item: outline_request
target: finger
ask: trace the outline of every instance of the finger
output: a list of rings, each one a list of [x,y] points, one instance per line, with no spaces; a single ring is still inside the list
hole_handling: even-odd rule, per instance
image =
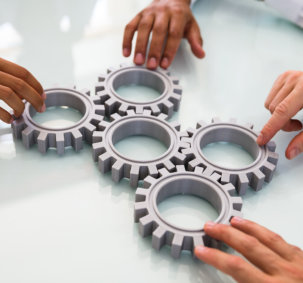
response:
[[[21,115],[23,112],[25,107],[23,102],[22,101],[13,90],[5,86],[0,85],[0,100],[2,100],[9,106],[14,110],[15,114],[17,117]]]
[[[135,33],[138,27],[138,25],[141,19],[141,15],[139,13],[134,19],[127,24],[124,31],[123,44],[123,55],[126,57],[130,56],[132,49],[132,41]]]
[[[24,81],[9,74],[2,72],[0,72],[0,84],[9,88],[14,91],[15,94],[31,103],[35,109],[39,112],[43,112],[44,106],[44,101],[41,95],[33,88],[28,84]],[[19,113],[20,114],[23,112]]]
[[[302,123],[298,120],[292,119],[288,121],[282,129],[287,132],[298,131],[302,129]]]
[[[6,123],[11,124],[13,121],[13,119],[10,113],[7,111],[1,108],[0,109],[0,120],[1,120]]]
[[[285,78],[284,74],[282,75],[280,75],[274,83],[272,88],[265,102],[265,108],[268,109],[270,104],[276,95],[280,90],[283,86],[285,82]]]
[[[285,154],[288,159],[292,159],[299,155],[299,154],[303,152],[303,132],[301,132],[293,138],[289,144],[286,150],[286,152]]]
[[[264,282],[264,279],[266,279],[267,275],[252,265],[247,262],[243,259],[237,256],[227,254],[221,251],[214,249],[201,246],[196,247],[194,252],[196,257],[202,261],[213,266],[218,269],[227,274],[231,276],[238,282],[248,282],[246,283]]]
[[[275,109],[285,98],[286,97],[294,90],[295,85],[290,83],[287,83],[283,85],[283,86],[278,92],[271,102],[269,106],[269,110],[272,114],[273,113]]]
[[[169,22],[169,18],[168,15],[164,14],[165,15],[158,16],[156,17],[153,28],[152,34],[152,38],[148,56],[147,68],[152,69],[154,69],[158,67],[164,46],[165,41],[168,31]]]
[[[277,234],[258,224],[251,221],[247,220],[237,217],[233,217],[231,221],[231,225],[241,231],[256,238],[263,244],[274,252],[278,254],[282,257],[286,259],[292,259],[293,255],[293,247],[291,246],[285,241]]]
[[[254,237],[248,235],[228,225],[216,224],[209,222],[204,225],[204,230],[209,236],[225,243],[229,246],[236,250],[246,257],[249,261],[262,270],[267,273],[272,273],[277,271],[279,267],[278,264],[279,260],[282,260],[278,255],[262,244]]]
[[[190,24],[187,31],[186,32],[185,36],[187,39],[191,47],[191,49],[194,55],[199,58],[204,58],[205,56],[205,52],[203,49],[203,40],[201,34],[200,29],[196,21],[194,19]]]
[[[166,44],[161,61],[160,66],[165,69],[169,67],[175,56],[180,44],[182,38],[184,33],[185,23],[185,19],[183,15],[179,15],[171,18],[171,20],[169,24],[169,32]]]
[[[8,61],[1,58],[0,59],[0,71],[7,73],[20,79],[24,81],[29,84],[32,88],[34,88],[36,92],[40,95],[44,94],[43,93],[43,89],[41,85],[38,81],[29,71],[22,67],[18,65]]]
[[[267,123],[263,128],[257,140],[258,145],[263,145],[270,141],[273,136],[281,129],[285,126],[288,121],[301,109],[302,103],[298,103],[298,101],[301,101],[300,95],[301,95],[298,89],[295,89],[292,93],[283,100],[276,108],[271,117]]]
[[[136,44],[135,54],[134,63],[138,65],[142,65],[145,63],[146,51],[148,44],[150,33],[152,29],[154,20],[154,15],[149,15],[141,20],[138,27],[138,32]]]

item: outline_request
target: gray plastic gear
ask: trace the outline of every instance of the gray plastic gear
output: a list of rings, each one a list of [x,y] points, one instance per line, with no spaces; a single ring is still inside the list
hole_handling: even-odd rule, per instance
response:
[[[209,175],[209,171],[205,171],[200,167],[196,167],[194,172],[190,172],[186,171],[184,166],[181,165],[176,167],[177,172],[170,173],[164,168],[158,171],[160,176],[157,180],[149,175],[144,181],[144,188],[137,188],[136,195],[134,217],[135,222],[139,222],[139,232],[144,237],[152,235],[152,247],[158,250],[165,244],[171,246],[171,253],[174,258],[178,258],[182,250],[193,251],[196,246],[202,245],[214,247],[218,247],[218,242],[205,235],[204,229],[184,229],[171,224],[162,217],[158,209],[157,205],[166,199],[175,195],[193,195],[206,199],[216,209],[219,215],[215,223],[229,224],[230,220],[233,216],[237,216],[242,217],[241,209],[242,207],[242,197],[232,196],[235,190],[234,186],[230,183],[223,185],[218,182],[220,175],[216,173]]]
[[[168,116],[162,113],[158,116],[153,116],[150,110],[144,110],[142,114],[136,113],[132,110],[128,110],[127,115],[122,117],[117,112],[111,116],[111,122],[103,121],[99,124],[98,129],[93,135],[93,159],[98,162],[99,169],[103,174],[111,170],[113,181],[118,182],[123,178],[129,178],[132,187],[138,187],[138,180],[142,180],[148,175],[155,176],[158,174],[158,170],[164,167],[171,171],[175,169],[175,165],[184,164],[186,156],[178,151],[180,147],[180,142],[181,136],[187,136],[186,132],[180,133],[180,125],[176,122],[169,123],[166,120]],[[117,151],[114,145],[120,140],[133,135],[143,135],[152,137],[161,141],[168,147],[167,151],[159,157],[152,160],[141,161],[128,158]]]
[[[121,115],[125,114],[127,110],[134,110],[138,113],[142,113],[146,109],[152,111],[153,115],[157,115],[161,113],[165,114],[170,118],[174,111],[178,111],[181,99],[182,89],[178,84],[179,80],[170,76],[169,72],[159,68],[155,71],[149,70],[144,67],[124,64],[121,64],[119,69],[111,68],[107,69],[107,75],[103,75],[99,76],[99,82],[96,86],[95,89],[99,99],[97,103],[104,104],[107,117],[116,112]],[[149,102],[136,102],[125,99],[119,95],[116,91],[121,86],[129,85],[131,84],[143,85],[157,90],[161,95],[156,99]]]
[[[196,130],[192,129],[187,130],[189,137],[182,138],[182,142],[186,144],[188,148],[183,149],[181,152],[185,154],[188,158],[192,159],[188,165],[189,169],[192,170],[197,166],[201,166],[210,172],[215,172],[220,174],[222,184],[230,182],[235,185],[237,192],[241,195],[245,194],[248,185],[257,191],[261,189],[265,181],[270,183],[278,161],[278,154],[274,152],[276,147],[275,143],[271,140],[267,145],[260,147],[256,142],[258,134],[252,130],[254,125],[248,124],[244,126],[237,124],[235,119],[232,119],[228,122],[221,122],[219,118],[213,118],[211,124],[208,124],[203,121],[197,122]],[[207,145],[216,142],[230,142],[242,146],[254,158],[254,162],[246,167],[237,169],[220,166],[207,159],[201,150]]]
[[[74,89],[60,88],[52,88],[45,90],[46,98],[45,102],[46,107],[59,106],[67,106],[78,110],[83,116],[75,125],[68,127],[56,129],[50,128],[37,124],[32,118],[36,113],[35,109],[27,102],[25,106],[25,110],[22,116],[17,120],[12,123],[13,134],[15,138],[21,139],[26,148],[30,148],[34,144],[38,143],[38,150],[42,153],[46,153],[49,148],[56,148],[59,155],[64,154],[65,147],[72,146],[76,152],[82,149],[84,140],[90,143],[92,142],[92,135],[95,130],[98,123],[103,120],[105,111],[103,105],[95,105],[92,98],[89,96],[90,92],[86,90],[78,91]]]

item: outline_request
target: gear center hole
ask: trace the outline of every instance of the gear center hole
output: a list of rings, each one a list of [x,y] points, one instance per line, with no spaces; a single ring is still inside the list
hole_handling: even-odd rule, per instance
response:
[[[144,103],[151,102],[157,99],[164,93],[165,89],[165,85],[159,76],[151,72],[143,70],[133,70],[121,74],[116,77],[113,82],[113,87],[115,91],[119,96],[127,101],[131,102]]]

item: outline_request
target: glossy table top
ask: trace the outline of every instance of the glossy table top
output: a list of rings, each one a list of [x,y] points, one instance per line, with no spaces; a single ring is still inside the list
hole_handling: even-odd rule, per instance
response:
[[[14,142],[9,125],[0,124],[0,282],[7,282],[158,282],[234,282],[231,278],[195,260],[188,254],[184,254],[180,260],[173,260],[169,253],[169,248],[163,248],[159,253],[152,249],[150,238],[142,239],[133,220],[134,191],[125,180],[118,184],[113,183],[109,175],[102,176],[91,157],[91,147],[87,144],[79,154],[69,149],[61,158],[52,150],[45,155],[40,154],[35,147],[27,151],[19,140]],[[234,117],[241,123],[252,122],[258,131],[270,116],[263,105],[272,84],[279,74],[291,69],[300,70],[303,65],[303,30],[282,19],[261,2],[245,0],[205,0],[195,3],[194,12],[201,27],[207,55],[203,61],[194,58],[187,43],[183,41],[171,69],[172,73],[179,78],[183,89],[183,98],[180,111],[172,117],[179,120],[183,129],[194,127],[198,120],[210,121],[212,117],[219,116],[224,120]],[[140,0],[119,1],[115,0],[60,1],[52,0],[0,0],[0,56],[26,67],[40,80],[44,87],[76,85],[80,88],[88,88],[92,90],[99,74],[105,72],[108,67],[132,61],[121,56],[123,29],[126,23],[150,1]],[[243,197],[243,212],[245,217],[260,223],[280,234],[289,242],[303,248],[303,227],[301,219],[303,211],[303,155],[292,161],[285,160],[284,151],[293,134],[280,132],[275,138],[280,159],[273,181],[257,194],[251,190]],[[205,214],[200,212],[200,202],[190,199],[184,212],[192,215],[194,211],[203,221],[216,216],[208,206],[202,207]],[[175,208],[183,205],[180,198],[162,207],[163,213],[173,221],[185,223],[188,218],[177,217]],[[75,113],[57,109],[58,112],[44,114],[51,119],[63,112],[63,120],[58,119],[53,123],[65,123],[79,118]],[[138,153],[135,140],[130,139],[119,146],[121,152]],[[142,141],[156,155],[163,151],[162,145],[150,140]],[[247,162],[247,157],[228,145],[227,152],[240,162]],[[210,148],[208,153],[219,161],[226,148],[215,150]],[[193,225],[197,225],[197,219],[193,219]],[[42,114],[40,122],[45,122]]]

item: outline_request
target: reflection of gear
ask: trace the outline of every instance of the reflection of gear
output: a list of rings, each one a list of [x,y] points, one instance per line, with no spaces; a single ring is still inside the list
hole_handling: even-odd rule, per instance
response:
[[[155,176],[158,174],[158,170],[164,167],[170,171],[174,170],[176,164],[184,164],[185,159],[185,155],[179,152],[180,144],[180,139],[182,135],[187,136],[186,133],[179,133],[180,126],[177,122],[169,123],[164,120],[168,117],[163,113],[158,116],[152,116],[150,110],[144,110],[142,114],[136,113],[132,110],[128,110],[127,115],[122,117],[117,112],[111,116],[112,122],[102,121],[98,127],[99,131],[94,132],[93,137],[93,159],[99,163],[99,168],[102,174],[112,170],[112,178],[115,182],[119,182],[123,178],[129,178],[131,186],[137,187],[139,180],[143,180],[148,175]],[[167,146],[168,150],[161,156],[152,160],[142,161],[131,159],[121,154],[116,150],[115,145],[117,142],[132,135],[142,135],[152,137],[162,142]]]
[[[92,98],[89,96],[90,92],[85,90],[85,91],[80,92],[74,89],[56,88],[46,89],[45,92],[47,97],[45,101],[46,107],[59,106],[67,106],[78,110],[83,116],[79,122],[72,126],[64,128],[53,129],[37,124],[32,118],[36,113],[35,109],[27,102],[25,106],[25,110],[21,118],[13,122],[12,126],[14,137],[21,139],[27,149],[37,142],[38,146],[38,150],[42,153],[46,153],[49,148],[56,148],[58,154],[63,154],[65,147],[72,146],[76,152],[82,149],[84,140],[90,143],[92,142],[92,135],[96,128],[97,124],[103,120],[104,110],[104,106],[100,105],[95,105]]]
[[[205,168],[210,172],[215,172],[221,174],[221,183],[227,183],[231,182],[236,188],[239,194],[241,195],[245,194],[247,187],[250,186],[256,191],[262,188],[264,181],[269,182],[271,181],[278,159],[278,154],[274,152],[276,147],[275,143],[272,141],[266,145],[261,147],[257,145],[256,141],[258,134],[252,130],[253,126],[251,125],[242,126],[237,124],[233,118],[230,122],[222,122],[217,118],[213,118],[211,124],[207,124],[202,121],[198,122],[196,129],[188,129],[187,131],[190,137],[186,137],[182,138],[182,142],[188,144],[189,148],[183,149],[182,152],[183,153],[192,159],[189,163],[189,168],[191,170],[197,166]],[[205,157],[201,149],[203,149],[206,145],[217,142],[230,142],[242,146],[255,160],[253,163],[243,168],[236,169],[220,166],[213,163]]]
[[[159,203],[170,197],[181,194],[194,195],[203,198],[211,203],[213,207],[217,210],[219,215],[215,222],[217,223],[228,224],[230,220],[233,216],[241,216],[242,200],[240,197],[231,196],[235,190],[233,185],[229,183],[224,185],[217,182],[221,175],[214,173],[210,175],[208,171],[203,171],[202,167],[196,167],[194,172],[186,172],[185,167],[181,165],[176,167],[178,172],[170,173],[164,168],[159,171],[160,176],[157,180],[149,175],[144,181],[144,188],[138,188],[136,192],[135,214],[134,212],[135,222],[139,222],[139,232],[144,237],[152,234],[152,246],[158,250],[166,244],[171,246],[171,253],[173,257],[178,258],[182,250],[187,250],[192,251],[197,246],[202,245],[215,247],[218,243],[206,236],[203,229],[192,230],[188,229],[184,229],[172,225],[163,219],[157,207]]]
[[[158,68],[156,71],[149,70],[144,67],[129,65],[125,64],[121,64],[119,69],[110,68],[107,72],[109,74],[99,76],[99,82],[96,86],[95,90],[100,99],[100,103],[105,105],[106,116],[109,116],[116,112],[123,116],[126,112],[126,111],[131,109],[138,113],[142,113],[144,109],[151,110],[152,114],[157,115],[164,112],[169,118],[172,116],[173,112],[178,110],[180,105],[182,90],[178,84],[179,80],[173,77],[171,77],[169,72]],[[140,102],[130,101],[120,96],[116,91],[119,87],[129,85],[131,84],[142,85],[155,89],[161,94],[158,98],[149,102]]]

